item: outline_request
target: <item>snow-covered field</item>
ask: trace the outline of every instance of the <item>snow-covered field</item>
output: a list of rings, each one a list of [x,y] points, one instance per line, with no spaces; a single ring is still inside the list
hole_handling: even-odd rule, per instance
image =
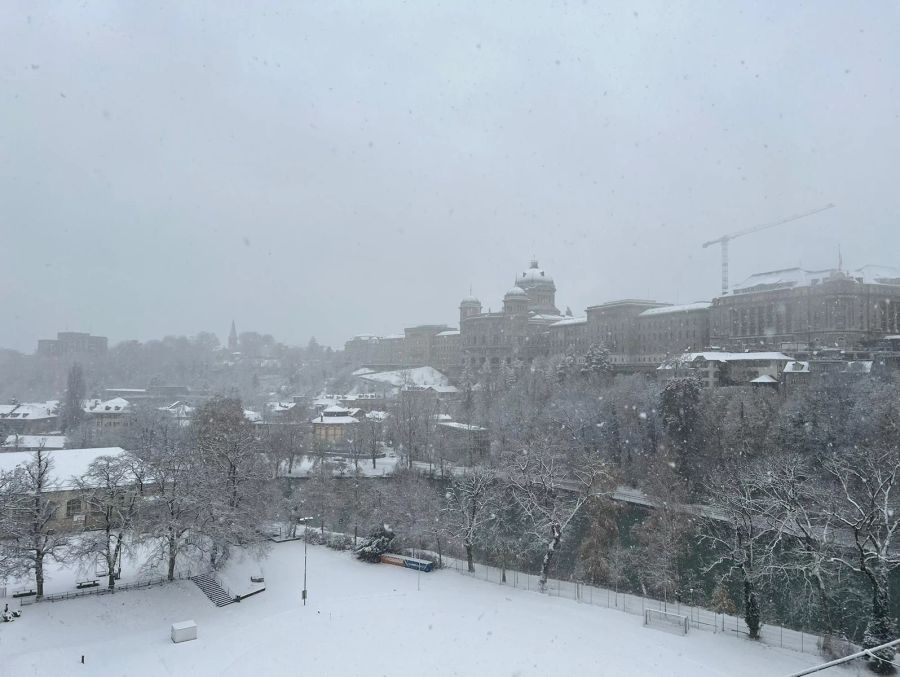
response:
[[[196,586],[186,581],[156,588],[25,607],[21,620],[0,625],[0,675],[126,675],[130,676],[189,675],[313,675],[345,677],[360,675],[497,676],[607,675],[730,676],[784,675],[817,662],[815,657],[706,632],[693,632],[687,637],[644,628],[640,617],[486,583],[448,571],[423,574],[389,565],[368,565],[322,547],[309,546],[309,603],[302,607],[303,543],[289,542],[276,545],[262,566],[268,590],[240,603],[216,609]],[[170,623],[192,619],[199,625],[199,640],[175,645],[169,640]],[[825,675],[856,673],[836,670]]]

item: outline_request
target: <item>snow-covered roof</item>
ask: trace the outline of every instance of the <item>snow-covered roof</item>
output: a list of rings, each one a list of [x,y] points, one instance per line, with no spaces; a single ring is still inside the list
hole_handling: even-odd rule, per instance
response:
[[[785,366],[783,371],[786,373],[810,373],[810,363],[807,361],[790,361]]]
[[[779,381],[770,375],[763,375],[749,381],[752,383],[759,384],[774,384]]]
[[[779,352],[748,352],[742,353],[720,352],[698,352],[696,353],[686,353],[667,361],[660,365],[657,369],[670,369],[677,365],[686,365],[696,362],[778,362],[782,361],[788,363],[793,359]]]
[[[367,367],[363,367],[356,370],[352,372],[352,376],[359,376],[367,374],[375,373],[375,370]]]
[[[48,450],[57,449],[64,449],[66,442],[66,437],[63,435],[13,435],[8,435],[2,447],[13,448],[36,448],[41,447]]]
[[[460,332],[459,330],[447,330],[437,334],[436,336],[442,337],[453,336],[457,336],[461,333]]]
[[[30,420],[50,418],[57,416],[58,401],[53,400],[42,403],[24,403],[0,405],[0,419],[15,419],[20,420],[25,419]]]
[[[568,317],[564,319],[554,322],[551,326],[552,327],[569,326],[574,325],[586,324],[587,320],[586,316],[582,317]]]
[[[771,289],[803,287],[822,283],[832,279],[844,279],[866,284],[879,284],[895,286],[900,286],[900,272],[895,268],[880,266],[867,265],[852,271],[844,272],[836,269],[812,270],[806,270],[799,268],[792,268],[753,274],[731,289],[734,294],[746,293]]]
[[[320,416],[312,419],[311,423],[323,425],[346,425],[360,422],[357,418],[350,416]]]
[[[89,465],[100,456],[119,456],[125,453],[121,447],[106,447],[100,448],[58,450],[46,451],[47,456],[52,460],[52,467],[50,472],[52,489],[60,490],[76,488],[73,479],[82,476],[87,470]],[[34,452],[10,452],[0,454],[0,472],[14,471],[16,467],[31,462],[34,458]]]
[[[335,404],[330,406],[329,406],[324,409],[323,413],[328,414],[337,414],[348,413],[350,410],[344,407]]]
[[[358,378],[371,382],[397,387],[408,385],[419,386],[450,386],[450,381],[444,374],[430,366],[423,367],[373,373],[362,375]]]
[[[105,401],[98,399],[89,400],[84,404],[83,409],[86,412],[92,414],[123,413],[129,410],[131,406],[128,401],[121,397],[117,397]]]
[[[711,306],[711,302],[697,302],[688,304],[664,306],[648,309],[640,313],[638,317],[643,317],[697,311],[708,310]]]
[[[262,418],[260,413],[250,410],[244,410],[244,418],[248,421],[253,423],[260,422]]]
[[[282,402],[274,401],[272,402],[268,402],[266,406],[270,410],[274,413],[282,413],[288,411],[292,409],[297,405],[293,402]]]
[[[450,421],[442,421],[437,423],[437,425],[448,428],[473,432],[484,431],[487,429],[476,425]]]
[[[367,419],[377,421],[382,421],[386,420],[389,416],[388,412],[378,410],[374,410],[369,412],[365,415]]]

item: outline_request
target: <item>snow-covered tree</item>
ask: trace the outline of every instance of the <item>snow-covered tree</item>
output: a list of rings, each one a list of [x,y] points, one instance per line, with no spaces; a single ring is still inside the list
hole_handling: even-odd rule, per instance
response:
[[[370,532],[369,536],[358,546],[354,550],[356,557],[363,561],[371,563],[379,563],[382,554],[388,552],[395,537],[393,530],[387,525],[383,525]]]
[[[768,573],[777,536],[773,536],[773,524],[765,513],[765,505],[759,494],[760,475],[765,475],[765,470],[758,465],[742,464],[730,466],[712,475],[707,486],[708,511],[701,522],[701,540],[710,546],[714,560],[704,568],[704,573],[723,568],[725,575],[737,577],[742,587],[744,619],[751,639],[760,639],[761,615],[758,589],[760,582]]]
[[[516,453],[510,453],[507,460],[506,471],[516,501],[529,522],[531,530],[535,537],[544,541],[545,549],[540,568],[539,579],[541,590],[545,588],[551,565],[567,530],[589,499],[596,494],[607,492],[612,489],[612,473],[607,464],[596,454],[567,455],[563,446],[545,431],[535,430],[527,436]]]
[[[603,344],[592,344],[586,352],[584,358],[581,368],[581,373],[595,383],[601,385],[608,381],[612,373],[612,364],[609,351]]]
[[[665,431],[670,444],[679,457],[679,471],[689,472],[687,465],[690,454],[701,446],[702,431],[701,426],[702,421],[700,404],[702,387],[700,381],[695,377],[679,377],[669,381],[662,390],[659,407]]]
[[[266,542],[261,535],[263,525],[273,517],[275,486],[264,455],[260,453],[253,425],[245,418],[243,406],[239,400],[228,398],[214,398],[197,409],[192,427],[196,452],[194,462],[200,511],[196,531],[205,538],[203,544],[208,553],[211,565],[217,566],[227,558],[232,547],[264,548]]]
[[[632,553],[633,567],[640,577],[642,588],[651,590],[661,595],[667,601],[680,591],[684,574],[683,559],[693,544],[695,528],[693,515],[684,510],[684,504],[688,502],[688,491],[684,480],[677,475],[665,461],[652,465],[643,489],[653,502],[653,507],[643,521],[634,531],[636,546]]]
[[[76,480],[90,524],[73,545],[72,556],[80,561],[90,563],[102,560],[108,577],[108,588],[113,589],[117,578],[117,569],[123,554],[128,552],[132,531],[137,517],[144,486],[143,467],[127,456],[100,456],[92,462],[85,473]]]
[[[66,536],[53,527],[53,522],[60,507],[50,497],[58,488],[53,473],[53,459],[42,447],[34,452],[29,460],[0,477],[0,571],[0,575],[21,577],[34,575],[37,599],[44,597],[45,563],[51,561],[64,562],[68,555]]]
[[[143,472],[152,480],[152,498],[143,507],[137,527],[140,541],[149,549],[148,564],[152,566],[158,563],[164,564],[168,580],[174,580],[178,558],[184,554],[191,552],[199,545],[197,535],[204,499],[201,476],[196,465],[196,456],[184,442],[176,438],[169,437],[156,441],[141,453],[140,460]]]
[[[891,610],[890,573],[900,566],[900,558],[895,541],[900,525],[900,511],[895,508],[900,489],[897,485],[900,478],[900,447],[858,447],[831,455],[824,464],[824,469],[832,481],[835,491],[834,506],[826,510],[829,518],[850,536],[851,553],[835,556],[834,561],[865,578],[871,591],[871,608],[863,639],[863,647],[872,648],[896,638],[897,624]],[[873,671],[881,673],[893,672],[894,648],[881,649],[869,663]]]
[[[447,493],[447,508],[449,525],[452,533],[462,541],[466,554],[468,571],[474,571],[473,549],[483,527],[492,514],[493,506],[493,488],[495,477],[493,472],[485,468],[475,467],[452,481]]]

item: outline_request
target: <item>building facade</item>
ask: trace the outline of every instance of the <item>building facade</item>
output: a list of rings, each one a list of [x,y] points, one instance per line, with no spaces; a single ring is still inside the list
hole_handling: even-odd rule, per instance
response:
[[[95,356],[106,354],[108,347],[108,341],[107,337],[95,336],[81,332],[57,332],[57,339],[42,339],[38,341],[36,354],[46,357]]]
[[[789,269],[753,275],[726,295],[704,302],[676,305],[646,299],[625,299],[589,306],[582,317],[561,314],[557,308],[555,280],[533,259],[526,270],[515,277],[515,286],[504,295],[500,311],[485,311],[480,300],[469,295],[459,303],[459,330],[440,325],[424,325],[408,328],[401,337],[357,336],[345,345],[348,360],[355,366],[384,367],[434,366],[452,374],[464,368],[477,369],[567,353],[582,354],[593,344],[606,346],[613,365],[620,369],[651,370],[671,356],[708,350],[801,352],[835,347],[848,351],[883,344],[890,336],[900,336],[900,270],[869,266],[854,271]]]
[[[900,272],[890,269],[868,266],[855,271],[845,273],[838,270],[808,271],[796,268],[753,275],[735,288],[732,294],[715,299],[711,306],[710,338],[714,345],[746,349],[759,349],[763,347],[808,350],[818,346],[849,348],[870,344],[900,331]]]

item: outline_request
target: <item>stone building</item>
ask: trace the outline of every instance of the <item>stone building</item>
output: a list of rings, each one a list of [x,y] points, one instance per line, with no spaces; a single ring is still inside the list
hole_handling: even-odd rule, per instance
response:
[[[613,364],[622,365],[638,362],[637,358],[640,344],[637,320],[640,315],[647,310],[666,305],[652,300],[626,299],[588,307],[586,311],[587,325],[586,329],[589,341],[604,345],[610,351],[610,359]]]
[[[832,346],[847,350],[872,349],[891,336],[900,336],[900,271],[870,265],[851,272],[791,269],[753,275],[726,295],[707,302],[673,305],[653,300],[625,299],[589,306],[581,318],[561,315],[556,304],[556,287],[554,279],[533,259],[527,269],[515,277],[515,286],[504,295],[500,311],[485,311],[480,300],[469,295],[459,303],[459,330],[440,325],[424,325],[408,328],[401,337],[358,336],[345,344],[350,364],[375,368],[434,366],[452,374],[463,368],[478,369],[543,356],[568,353],[583,354],[593,343],[608,348],[611,363],[620,370],[651,370],[671,356],[708,350],[803,352]]]
[[[487,365],[495,368],[502,363],[511,364],[516,360],[528,361],[540,355],[547,355],[550,350],[550,327],[566,318],[562,316],[556,306],[556,287],[553,278],[541,269],[537,260],[532,260],[528,269],[516,277],[515,286],[504,294],[501,312],[483,312],[481,302],[469,296],[460,303],[460,344],[462,355],[462,365],[474,369],[479,369]]]
[[[808,271],[796,268],[753,275],[733,289],[731,294],[715,299],[711,305],[710,338],[712,344],[734,348],[759,350],[764,347],[792,350],[807,350],[817,346],[854,347],[869,344],[900,331],[900,272],[890,269],[868,266],[851,272],[836,270]]]
[[[709,326],[709,313],[710,305],[707,301],[683,305],[661,306],[644,310],[636,318],[637,346],[635,357],[637,362],[657,364],[663,361],[674,352],[694,352],[702,350],[710,345]]]

